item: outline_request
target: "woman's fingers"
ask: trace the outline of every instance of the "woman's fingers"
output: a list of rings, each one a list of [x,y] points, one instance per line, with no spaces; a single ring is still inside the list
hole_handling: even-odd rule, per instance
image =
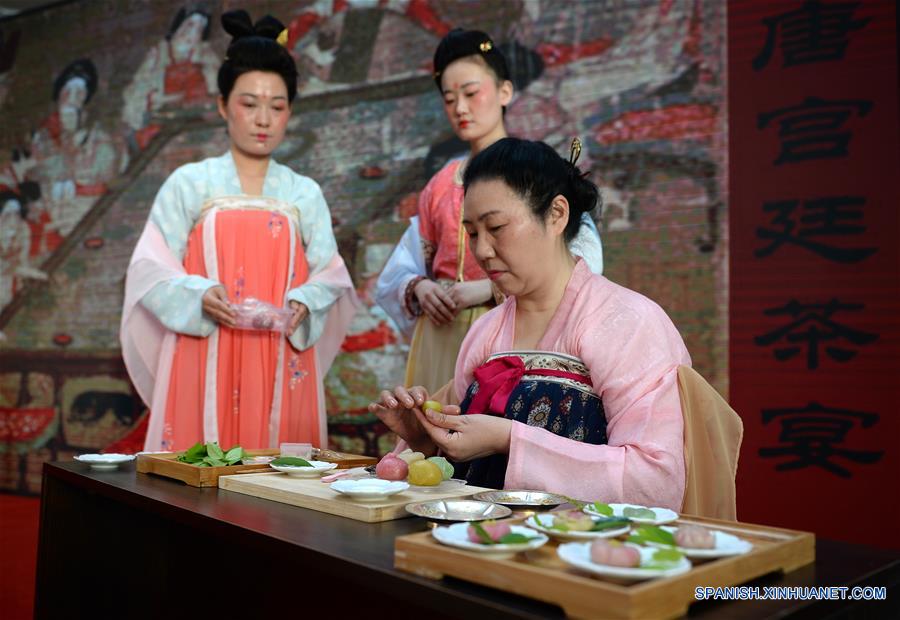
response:
[[[397,401],[399,401],[400,405],[406,408],[413,408],[416,404],[414,398],[412,397],[404,386],[396,386],[393,392],[393,396],[395,396]]]
[[[461,416],[442,412],[437,412],[430,409],[423,413],[428,422],[441,428],[454,431],[459,431],[465,424],[465,418]]]
[[[382,390],[381,395],[381,403],[386,407],[392,409],[396,409],[399,405],[398,401],[392,392],[388,390]]]

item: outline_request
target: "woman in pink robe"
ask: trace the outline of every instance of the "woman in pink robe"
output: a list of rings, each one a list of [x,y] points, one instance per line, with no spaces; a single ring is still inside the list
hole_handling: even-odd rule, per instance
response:
[[[465,475],[470,483],[505,488],[543,489],[577,498],[680,508],[685,488],[683,420],[677,385],[677,367],[692,363],[679,333],[663,310],[649,299],[590,272],[584,262],[570,253],[565,242],[576,234],[582,213],[596,207],[598,188],[584,178],[572,161],[565,161],[544,143],[504,138],[472,159],[465,175],[465,226],[478,263],[508,298],[471,328],[460,350],[454,380],[434,396],[446,403],[442,413],[421,410],[429,394],[420,386],[386,389],[370,408],[413,449],[429,454],[442,453],[457,463],[457,475]]]

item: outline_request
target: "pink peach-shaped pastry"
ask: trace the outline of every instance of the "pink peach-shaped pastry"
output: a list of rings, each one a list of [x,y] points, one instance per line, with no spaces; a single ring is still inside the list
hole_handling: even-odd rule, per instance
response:
[[[705,549],[711,549],[715,547],[715,536],[713,532],[706,528],[698,525],[688,524],[679,527],[674,535],[675,542],[678,547],[686,548]]]
[[[590,554],[593,563],[628,568],[639,567],[641,558],[639,550],[637,548],[625,545],[619,541],[607,539],[598,539],[591,543]]]
[[[398,481],[406,479],[408,474],[408,464],[403,460],[399,458],[393,453],[387,453],[376,466],[375,471],[377,478],[385,480]]]
[[[512,532],[509,524],[505,522],[498,522],[486,521],[479,524],[488,535],[492,541],[497,542],[506,535]],[[473,525],[470,525],[467,530],[468,541],[475,543],[484,543],[483,539]]]

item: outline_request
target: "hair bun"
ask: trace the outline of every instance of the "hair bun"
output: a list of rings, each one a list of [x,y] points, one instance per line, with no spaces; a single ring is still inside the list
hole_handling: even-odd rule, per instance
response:
[[[224,30],[235,40],[245,37],[254,35],[254,29],[249,14],[243,10],[235,10],[222,13],[221,20]]]
[[[253,24],[249,14],[243,10],[234,10],[222,14],[221,19],[224,30],[232,36],[232,42],[242,38],[255,36],[275,40],[285,28],[281,21],[270,15],[266,15]]]
[[[255,24],[253,28],[255,35],[275,40],[285,28],[281,21],[270,15],[266,15],[258,20]]]

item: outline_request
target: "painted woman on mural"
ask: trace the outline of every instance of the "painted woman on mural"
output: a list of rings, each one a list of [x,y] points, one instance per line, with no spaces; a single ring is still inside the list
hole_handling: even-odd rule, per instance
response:
[[[182,8],[176,15],[165,38],[149,50],[124,94],[123,119],[133,132],[133,148],[143,149],[160,130],[160,126],[151,122],[152,115],[163,106],[174,105],[190,106],[212,100],[212,96],[216,91],[216,77],[219,61],[209,42],[210,15],[199,9],[187,10]]]
[[[468,159],[506,135],[504,120],[505,107],[513,100],[513,87],[505,58],[485,32],[455,29],[442,39],[434,55],[434,79],[443,99],[445,112],[455,134],[470,145],[470,156],[450,161],[431,179],[418,199],[418,229],[407,232],[382,274],[376,295],[379,302],[401,327],[412,318],[416,319],[406,373],[406,385],[422,385],[434,391],[451,379],[460,344],[474,321],[503,298],[473,257],[462,223],[462,177]],[[574,252],[585,257],[592,271],[602,272],[602,252],[596,228],[583,226],[572,242]],[[418,236],[424,257],[419,258],[414,247]]]
[[[111,136],[97,124],[88,122],[85,108],[96,92],[98,79],[96,68],[90,59],[81,59],[73,62],[63,69],[53,84],[53,98],[57,108],[43,123],[34,136],[30,151],[36,162],[32,174],[41,185],[51,220],[46,230],[55,230],[63,236],[67,236],[101,195],[106,193],[108,183],[127,163]]]
[[[198,441],[218,441],[225,449],[237,444],[247,448],[276,447],[282,442],[308,442],[323,447],[327,441],[322,380],[339,347],[356,305],[350,276],[337,250],[329,210],[318,184],[270,158],[284,138],[296,89],[297,74],[293,59],[281,43],[285,36],[283,24],[269,15],[252,24],[246,11],[232,11],[221,16],[224,29],[233,37],[218,75],[219,111],[227,126],[231,147],[223,155],[179,167],[160,188],[128,269],[121,335],[123,355],[133,383],[151,410],[146,450],[183,449]],[[251,297],[292,312],[286,333],[236,329],[236,306]]]
[[[13,191],[3,190],[0,194],[0,311],[12,300],[25,278],[47,280],[47,274],[37,269],[31,260],[30,251],[32,243],[31,231],[27,221],[27,198]]]

